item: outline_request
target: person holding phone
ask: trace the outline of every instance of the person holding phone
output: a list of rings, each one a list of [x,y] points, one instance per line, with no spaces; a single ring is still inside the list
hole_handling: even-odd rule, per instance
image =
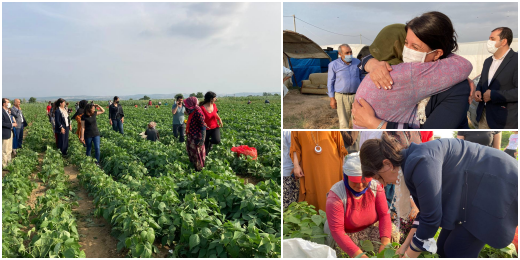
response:
[[[183,95],[180,94],[176,96],[176,103],[174,103],[172,107],[173,121],[173,133],[175,137],[175,138],[179,138],[179,142],[181,142],[181,143],[185,141],[185,129],[186,129],[184,121],[184,115],[186,111],[186,109],[183,103]]]

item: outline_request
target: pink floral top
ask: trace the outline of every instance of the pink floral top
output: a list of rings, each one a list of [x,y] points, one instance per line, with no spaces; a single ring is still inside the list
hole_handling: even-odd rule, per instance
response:
[[[416,63],[402,63],[397,65],[393,65],[390,74],[394,83],[391,90],[377,89],[370,77],[365,77],[357,90],[355,99],[363,98],[371,105],[375,112],[377,118],[390,122],[407,123],[414,128],[420,128],[419,119],[417,113],[417,106],[418,102],[426,98],[444,91],[466,79],[467,79],[472,70],[472,66],[470,62],[464,58],[455,54],[450,54],[444,59],[438,60],[434,62]],[[354,125],[356,129],[362,128]]]

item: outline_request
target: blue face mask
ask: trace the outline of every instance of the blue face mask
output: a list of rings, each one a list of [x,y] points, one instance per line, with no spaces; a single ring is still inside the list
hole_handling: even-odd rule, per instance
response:
[[[351,56],[353,55],[345,55],[344,57],[344,61],[347,62],[351,62],[353,57]]]

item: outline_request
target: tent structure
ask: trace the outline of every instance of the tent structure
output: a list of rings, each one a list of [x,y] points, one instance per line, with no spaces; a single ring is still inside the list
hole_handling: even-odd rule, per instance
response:
[[[492,55],[487,50],[487,41],[477,41],[475,42],[458,43],[458,51],[455,53],[465,58],[470,61],[473,66],[473,69],[469,77],[472,79],[481,74],[483,68],[483,64],[486,59]],[[514,38],[511,44],[511,48],[516,52],[518,52],[518,38]]]
[[[312,73],[321,73],[323,64],[322,59],[326,59],[326,61],[330,61],[331,59],[329,55],[318,45],[313,41],[304,35],[288,30],[283,30],[283,65],[294,72],[293,81],[297,83],[295,85],[301,86],[303,80],[307,80]]]

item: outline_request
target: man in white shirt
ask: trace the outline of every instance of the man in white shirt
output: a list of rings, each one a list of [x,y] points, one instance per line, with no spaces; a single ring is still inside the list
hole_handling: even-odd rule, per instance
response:
[[[477,117],[480,129],[518,129],[518,105],[517,107],[518,93],[517,79],[518,71],[518,54],[510,48],[513,37],[512,30],[506,27],[499,27],[492,31],[487,44],[488,51],[494,55],[485,60],[479,83],[477,85],[475,95],[475,101],[480,102],[477,111]]]
[[[2,109],[3,107],[2,116],[2,167],[4,168],[11,160],[13,133],[12,135],[13,128],[18,125],[12,121],[8,111],[11,105],[9,100],[5,98],[2,98]]]

